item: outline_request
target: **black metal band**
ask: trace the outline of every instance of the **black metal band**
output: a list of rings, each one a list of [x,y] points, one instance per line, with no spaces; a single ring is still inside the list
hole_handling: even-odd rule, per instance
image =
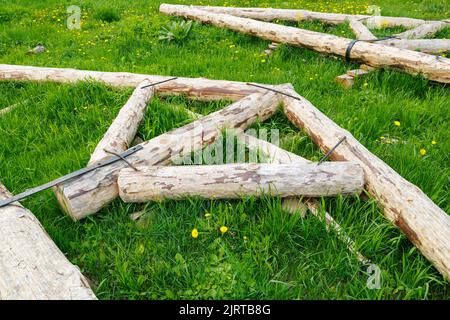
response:
[[[68,174],[57,179],[40,186],[27,190],[21,193],[6,199],[0,201],[0,208],[10,204],[14,202],[19,201],[39,192],[43,191],[64,182],[74,178],[85,174],[118,161],[121,160],[143,149],[143,145],[138,145],[131,148],[116,156],[111,157],[96,163],[92,165]]]
[[[357,40],[353,40],[348,44],[345,54],[345,58],[346,62],[350,62],[350,57],[351,51],[353,47],[358,41],[363,41],[361,40],[355,39]]]
[[[360,39],[352,40],[348,45],[345,54],[345,58],[346,62],[350,62],[350,57],[351,51],[355,44],[360,41],[371,43],[379,41],[382,41],[390,39],[400,39],[394,36],[386,36],[386,37],[370,40],[364,40]]]

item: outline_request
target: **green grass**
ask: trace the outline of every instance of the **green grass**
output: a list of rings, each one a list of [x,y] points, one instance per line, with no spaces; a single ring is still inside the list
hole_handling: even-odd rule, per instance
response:
[[[364,201],[349,196],[323,200],[325,207],[356,242],[358,249],[382,269],[382,281],[380,290],[368,289],[366,267],[361,265],[334,233],[327,233],[324,225],[312,216],[302,219],[282,211],[279,198],[247,199],[236,201],[203,201],[196,199],[132,205],[116,201],[96,215],[76,224],[61,212],[51,190],[29,198],[22,203],[37,216],[60,249],[92,280],[97,296],[102,299],[250,298],[257,299],[450,299],[450,286],[400,231],[387,222],[374,200]],[[416,77],[388,70],[374,72],[358,81],[353,89],[344,90],[333,81],[335,77],[356,66],[303,49],[281,45],[269,59],[261,55],[269,42],[226,30],[195,23],[187,38],[177,42],[158,41],[159,31],[171,21],[181,21],[158,14],[159,1],[115,1],[113,6],[107,1],[20,1],[13,2],[0,1],[0,63],[130,72],[273,83],[293,82],[296,90],[407,179],[418,186],[446,212],[450,212],[450,135],[450,93],[447,87]],[[118,90],[93,82],[70,85],[23,82],[0,82],[0,109],[27,99],[23,105],[0,118],[0,179],[12,192],[17,193],[85,166],[96,144],[129,96],[132,90]],[[379,4],[383,14],[433,19],[449,17],[450,7],[445,0],[415,1],[361,1],[354,5],[352,1],[274,1],[234,0],[229,5],[303,8],[328,12],[363,13],[369,4]],[[190,122],[188,115],[174,107],[181,106],[205,114],[226,106],[227,102],[202,103],[189,101],[180,97],[153,100],[139,134],[145,140]],[[282,114],[254,127],[280,129],[282,147],[317,162],[322,154],[306,135],[290,124]],[[66,27],[66,6],[77,3],[82,9],[82,29],[69,31]],[[314,22],[301,25],[306,28],[352,37],[347,25],[331,27]],[[27,56],[25,52],[40,42],[49,50],[41,55]],[[129,220],[128,214],[142,210],[146,212],[138,222]],[[196,240],[190,236],[194,227],[201,233]],[[222,236],[218,229],[225,224],[230,230]],[[450,37],[449,28],[440,32],[439,37]],[[380,30],[380,35],[393,33],[398,30]],[[423,147],[428,152],[424,157],[418,153]],[[217,0],[207,2],[217,6],[223,3]],[[192,0],[175,3],[201,3]]]

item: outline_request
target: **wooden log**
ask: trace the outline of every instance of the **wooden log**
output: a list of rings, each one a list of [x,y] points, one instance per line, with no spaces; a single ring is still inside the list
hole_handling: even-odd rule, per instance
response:
[[[177,199],[191,196],[209,199],[236,199],[246,196],[257,196],[266,195],[286,197],[293,196],[305,196],[309,197],[328,196],[334,196],[342,194],[359,194],[363,191],[364,179],[362,168],[358,165],[348,162],[337,163],[309,164],[267,164],[247,163],[216,165],[179,166],[155,166],[139,167],[137,171],[128,168],[121,170],[118,179],[119,195],[124,202],[140,202],[157,201],[165,199]]]
[[[308,48],[326,54],[345,56],[347,48],[352,40],[332,35],[307,30],[228,15],[208,12],[185,6],[163,4],[159,7],[161,12],[169,15],[180,16],[198,21],[260,37],[263,39]],[[357,42],[351,51],[350,58],[369,64],[374,67],[391,67],[412,74],[421,74],[428,79],[444,83],[450,83],[450,59],[432,56],[427,54],[396,48],[375,43]]]
[[[347,139],[333,152],[332,159],[341,161],[345,160],[358,162],[364,168],[367,191],[377,199],[382,207],[386,218],[401,229],[410,240],[436,268],[446,279],[450,279],[450,216],[435,204],[416,186],[406,180],[381,160],[370,152],[347,131],[341,128],[317,109],[308,101],[296,93],[295,89],[291,88],[285,91],[301,100],[284,97],[284,111],[290,121],[300,128],[304,129],[314,142],[325,152],[329,151],[344,135]]]
[[[347,71],[347,75],[348,75],[354,78],[357,77],[366,75],[371,72],[370,71],[362,69],[355,69]]]
[[[361,21],[355,19],[351,19],[350,21],[349,19],[349,27],[351,28],[355,35],[357,39],[362,40],[374,40],[378,38],[374,35],[372,33]]]
[[[436,22],[429,23],[425,23],[417,27],[395,35],[397,37],[403,39],[419,39],[435,35],[438,32],[446,27],[450,26],[450,21],[434,21]]]
[[[193,6],[191,7],[210,12],[228,14],[240,17],[266,21],[273,21],[277,20],[292,21],[296,22],[300,21],[319,20],[325,23],[335,25],[343,23],[347,20],[354,19],[378,20],[377,23],[385,27],[403,26],[409,28],[419,26],[426,22],[426,20],[403,17],[378,16],[345,14],[317,12],[299,9],[285,9],[263,8],[216,7],[212,6]]]
[[[282,205],[283,209],[293,214],[299,214],[303,217],[305,216],[308,209],[312,214],[326,225],[327,231],[334,230],[341,241],[345,243],[350,252],[354,253],[358,260],[365,264],[370,263],[370,261],[356,249],[356,244],[346,233],[330,214],[324,210],[318,200],[311,198],[288,197],[284,199]],[[257,149],[264,153],[268,162],[269,163],[282,164],[290,163],[309,164],[311,161],[273,145],[273,144],[242,132],[236,132],[237,141],[245,145],[250,149]]]
[[[427,53],[439,54],[450,50],[450,39],[418,39],[414,40],[402,39],[386,39],[388,40],[379,41],[378,43],[395,47],[400,48]]]
[[[345,74],[343,75],[337,76],[335,79],[335,81],[342,85],[343,87],[347,89],[353,87],[354,83],[354,77],[347,74]]]
[[[146,112],[148,103],[152,98],[154,91],[154,87],[147,87],[142,89],[143,86],[147,86],[151,84],[151,82],[147,80],[143,80],[136,88],[126,103],[121,109],[119,113],[97,146],[92,154],[88,165],[90,165],[113,155],[114,154],[106,152],[122,153],[129,148],[138,130],[140,124]]]
[[[244,129],[258,119],[263,121],[276,112],[279,101],[278,94],[266,91],[262,94],[253,94],[223,109],[213,113],[185,126],[168,132],[141,144],[144,148],[126,159],[135,166],[160,165],[165,165],[178,160],[177,157],[189,155],[193,152],[200,150],[219,136],[221,130],[227,128],[239,128]],[[73,219],[77,220],[97,212],[103,207],[112,201],[118,196],[117,177],[119,170],[125,167],[125,163],[121,161],[107,166],[61,184],[54,188],[56,196],[64,211],[70,215]]]
[[[122,72],[112,72],[92,71],[61,68],[53,68],[13,65],[0,64],[0,80],[37,81],[51,81],[65,83],[73,83],[79,81],[93,80],[101,82],[114,87],[130,87],[134,88],[140,83],[146,79],[154,83],[170,78],[169,76],[150,75]],[[236,101],[250,94],[264,91],[265,90],[250,86],[245,83],[232,81],[220,80],[214,80],[202,78],[184,78],[180,77],[177,79],[155,86],[156,93],[163,95],[183,95],[189,98],[208,101],[226,99]]]
[[[75,265],[71,264],[50,238],[35,216],[28,210],[16,202],[0,209],[0,300],[7,300],[73,300],[95,300],[96,298],[89,286],[88,282]],[[8,198],[12,196],[0,182],[0,200]]]

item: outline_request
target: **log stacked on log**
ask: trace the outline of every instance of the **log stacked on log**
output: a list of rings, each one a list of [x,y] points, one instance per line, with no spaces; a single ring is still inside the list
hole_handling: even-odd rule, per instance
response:
[[[46,300],[95,300],[96,298],[89,285],[87,280],[76,266],[71,264],[50,238],[42,226],[33,214],[18,203],[14,203],[0,209],[0,300],[27,300],[31,299]],[[1,183],[0,186],[0,201],[12,196]]]
[[[161,4],[160,12],[170,15],[183,17],[214,25],[218,27],[225,28],[259,37],[279,43],[285,43],[314,50],[326,54],[338,55],[344,57],[352,40],[332,35],[291,27],[223,14],[210,12],[180,5]],[[415,75],[420,74],[431,80],[444,83],[450,83],[450,59],[430,55],[375,43],[358,42],[353,47],[348,58],[357,60],[375,67],[388,67],[400,70]]]
[[[158,165],[165,165],[174,161],[177,157],[189,155],[193,152],[200,150],[208,144],[214,141],[220,134],[220,130],[227,128],[245,129],[257,120],[264,120],[270,117],[277,109],[280,100],[277,93],[265,91],[267,93],[255,93],[223,109],[213,113],[183,127],[168,132],[141,144],[143,149],[128,157],[128,161],[135,166]],[[117,162],[61,184],[54,188],[55,193],[63,209],[75,220],[80,219],[95,213],[118,196],[117,177],[120,170],[127,165],[122,162]]]
[[[265,21],[274,21],[279,20],[299,22],[300,21],[319,20],[325,23],[334,25],[343,23],[348,20],[361,20],[363,19],[369,22],[375,21],[377,25],[388,27],[402,26],[407,28],[416,27],[430,21],[419,19],[400,17],[379,16],[343,14],[316,12],[307,10],[295,9],[252,8],[221,7],[207,6],[191,6],[195,8],[214,13],[230,14],[239,17],[247,18]]]

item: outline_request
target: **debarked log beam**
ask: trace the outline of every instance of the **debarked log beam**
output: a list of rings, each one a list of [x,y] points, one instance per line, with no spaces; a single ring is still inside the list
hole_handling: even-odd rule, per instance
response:
[[[350,14],[331,13],[317,12],[308,10],[296,9],[281,9],[267,8],[231,7],[209,6],[192,6],[192,7],[210,12],[228,14],[240,17],[248,18],[265,21],[272,21],[279,20],[299,22],[300,21],[319,20],[325,23],[334,25],[343,23],[347,20],[354,19],[364,19],[370,21],[376,21],[377,25],[385,27],[403,26],[409,28],[419,26],[426,22],[425,20],[405,17],[373,16],[360,14],[356,15]]]
[[[140,124],[146,112],[148,103],[152,98],[154,91],[154,87],[150,86],[151,82],[147,80],[143,80],[136,88],[126,103],[121,109],[119,113],[105,134],[96,147],[90,158],[88,165],[90,165],[111,156],[115,153],[121,153],[129,148],[138,130]]]
[[[95,300],[96,298],[89,285],[87,280],[81,273],[79,269],[68,260],[51,239],[35,216],[28,210],[16,202],[16,203],[0,208],[0,300]],[[0,201],[12,196],[0,182]]]
[[[263,121],[275,113],[279,104],[280,99],[278,94],[266,91],[266,93],[258,93],[250,95],[229,106],[182,127],[161,135],[141,144],[143,149],[128,157],[127,161],[136,166],[166,165],[203,148],[214,141],[220,134],[222,129],[231,128],[244,129],[259,119]],[[128,165],[122,161],[117,162],[61,184],[53,189],[64,211],[70,215],[75,221],[96,212],[112,201],[118,196],[117,181],[118,172]]]
[[[122,72],[113,72],[93,71],[62,68],[54,68],[14,65],[0,64],[0,80],[13,81],[48,81],[64,83],[73,83],[79,81],[86,81],[91,80],[98,81],[110,86],[117,87],[130,87],[134,88],[140,83],[146,79],[153,83],[155,83],[169,79],[169,76],[151,75]],[[250,94],[264,91],[261,89],[249,86],[245,83],[241,82],[221,80],[215,80],[203,78],[186,78],[180,77],[176,79],[155,86],[156,93],[162,95],[183,95],[189,98],[208,101],[225,99],[236,101]]]
[[[342,137],[346,137],[345,141],[335,149],[331,156],[333,160],[344,161],[353,161],[359,163],[364,168],[367,191],[377,199],[383,210],[385,217],[403,231],[409,239],[436,268],[446,279],[450,279],[450,216],[441,209],[416,186],[405,179],[380,159],[374,155],[348,132],[340,127],[316,108],[308,101],[296,93],[295,89],[291,88],[285,92],[298,98],[299,100],[288,97],[283,97],[284,103],[284,111],[290,121],[300,128],[305,130],[314,142],[325,152],[329,151]]]
[[[159,8],[161,12],[169,15],[180,16],[216,26],[229,29],[273,41],[311,49],[321,53],[341,56],[345,57],[347,49],[352,40],[332,35],[291,27],[223,14],[209,12],[186,6],[162,4]],[[352,59],[369,64],[374,67],[388,67],[403,71],[414,75],[421,74],[428,79],[444,83],[450,83],[450,59],[428,55],[424,53],[387,46],[381,44],[364,42],[360,41],[354,44],[349,56]]]
[[[286,197],[295,196],[317,197],[322,196],[351,195],[358,195],[363,191],[364,179],[362,168],[357,164],[347,162],[335,163],[311,164],[288,164],[246,163],[215,165],[177,166],[156,166],[140,167],[137,171],[128,168],[121,170],[118,178],[119,194],[122,200],[126,202],[140,202],[157,201],[165,199],[178,199],[188,197],[199,197],[209,199],[237,199],[246,196],[258,196],[265,195]]]

